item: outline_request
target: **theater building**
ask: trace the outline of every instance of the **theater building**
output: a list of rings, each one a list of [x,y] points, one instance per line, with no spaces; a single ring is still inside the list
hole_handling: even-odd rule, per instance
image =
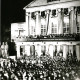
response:
[[[37,55],[39,56],[43,54],[45,56],[47,54],[49,54],[52,58],[57,55],[62,54],[62,55],[65,59],[67,58],[67,54],[71,53],[72,55],[76,55],[78,60],[80,60],[80,0],[35,0],[23,8],[25,11],[25,22],[19,23],[12,23],[11,26],[11,39],[15,41],[16,45],[17,55],[17,59],[25,54],[29,56],[30,55]]]

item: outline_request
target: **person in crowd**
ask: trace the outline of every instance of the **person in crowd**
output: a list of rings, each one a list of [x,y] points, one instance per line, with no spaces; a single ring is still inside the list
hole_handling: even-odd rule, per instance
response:
[[[33,58],[30,57],[29,60],[29,62],[27,62],[27,60],[28,58],[25,59],[25,60],[24,60],[20,59],[13,60],[9,58],[7,59],[8,58],[1,60],[0,64],[1,64],[0,68],[1,68],[0,72],[0,76],[2,80],[77,80],[75,79],[80,78],[79,76],[80,74],[80,65],[78,65],[79,63],[75,65],[74,63],[73,66],[74,64],[74,69],[72,65],[72,64],[70,64],[66,63],[67,66],[63,65],[63,64],[62,60],[60,56],[56,56],[54,60],[54,58],[52,59],[49,57],[47,55],[45,59],[39,58],[40,62],[41,62],[39,66],[38,64],[40,63],[35,62],[35,63],[31,61],[36,60],[38,59],[36,57],[35,60],[33,56]],[[42,56],[43,58],[46,56]],[[28,56],[27,56],[28,57],[30,56]]]
[[[8,44],[9,43],[5,42],[5,56],[8,57]]]
[[[0,46],[0,58],[2,58],[2,54],[1,45]]]
[[[1,49],[2,53],[2,57],[4,57],[5,51],[5,46],[4,42],[2,42]]]

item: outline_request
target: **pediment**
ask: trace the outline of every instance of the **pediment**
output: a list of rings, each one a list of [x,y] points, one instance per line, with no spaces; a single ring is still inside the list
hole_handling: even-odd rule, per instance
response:
[[[77,1],[75,0],[34,0],[26,6],[25,5],[24,10],[26,8],[33,7],[44,6],[49,4],[53,4],[58,3],[71,1]]]

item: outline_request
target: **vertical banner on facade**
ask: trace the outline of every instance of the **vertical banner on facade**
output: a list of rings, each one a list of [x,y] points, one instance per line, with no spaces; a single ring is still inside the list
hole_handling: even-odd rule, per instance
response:
[[[36,35],[40,35],[41,31],[40,27],[41,29],[41,18],[39,10],[38,12],[35,12],[36,20]]]
[[[58,31],[59,33],[57,34],[63,34],[63,15],[64,17],[63,13],[63,9],[58,9]]]
[[[46,10],[45,12],[46,16],[46,25],[47,31],[46,29],[46,34],[48,34],[49,25],[49,21],[50,17],[49,18],[50,14],[50,10]]]
[[[70,16],[69,14],[70,20],[70,30],[71,34],[76,33],[76,20],[77,18],[76,13],[74,7],[71,7],[70,10]]]
[[[47,28],[48,26],[47,30],[48,28],[47,32],[47,35],[51,34],[51,15],[52,15],[50,11],[49,16],[49,22]]]

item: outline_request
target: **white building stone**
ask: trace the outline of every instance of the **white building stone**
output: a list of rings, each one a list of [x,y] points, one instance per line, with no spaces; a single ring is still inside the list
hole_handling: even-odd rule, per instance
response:
[[[28,56],[33,54],[34,56],[37,52],[38,56],[39,56],[44,53],[45,54],[49,53],[52,58],[56,55],[62,52],[63,56],[66,60],[67,56],[67,54],[71,52],[73,56],[75,50],[76,54],[78,60],[80,60],[80,28],[80,0],[47,0],[35,0],[23,8],[25,11],[25,22],[21,23],[12,23],[11,26],[11,40],[12,38],[15,42],[17,47],[17,57],[20,57],[22,52],[22,55],[27,54],[25,55],[29,55]],[[21,53],[20,49],[21,47],[22,51]],[[75,49],[73,47],[75,46]],[[31,47],[32,45],[32,49]]]

